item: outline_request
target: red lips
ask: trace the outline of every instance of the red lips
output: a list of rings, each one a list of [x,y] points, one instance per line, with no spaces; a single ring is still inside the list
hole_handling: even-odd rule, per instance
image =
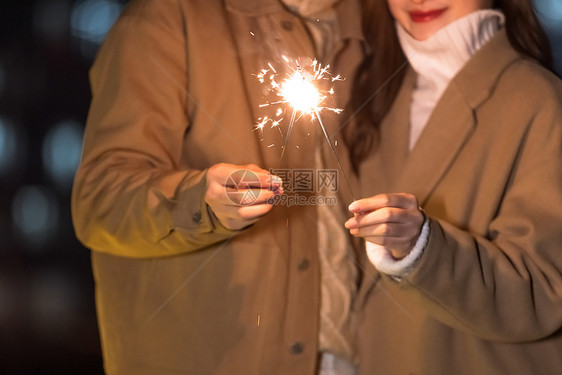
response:
[[[437,18],[447,10],[447,8],[443,8],[441,9],[434,10],[428,11],[413,11],[409,12],[410,17],[413,22],[422,23],[431,21],[436,18]]]

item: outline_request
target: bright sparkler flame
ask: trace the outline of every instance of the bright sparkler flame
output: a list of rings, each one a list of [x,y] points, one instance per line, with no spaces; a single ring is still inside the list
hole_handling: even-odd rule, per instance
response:
[[[333,86],[323,92],[319,87],[322,81],[334,82],[343,80],[340,75],[332,76],[329,72],[329,65],[324,67],[316,60],[301,65],[297,62],[292,63],[287,57],[282,56],[290,72],[284,75],[280,74],[270,62],[267,69],[262,69],[257,76],[258,82],[269,86],[269,91],[275,95],[278,100],[274,100],[259,106],[263,107],[279,105],[274,117],[265,116],[259,119],[254,128],[262,131],[267,123],[271,128],[280,126],[279,125],[288,106],[292,109],[291,121],[287,130],[289,134],[293,124],[301,115],[309,115],[313,120],[323,110],[329,110],[339,114],[343,111],[339,108],[332,108],[325,105],[326,101],[335,94]]]
[[[334,77],[328,71],[330,65],[323,67],[315,59],[311,63],[303,66],[296,62],[296,68],[292,68],[288,57],[282,56],[292,72],[287,75],[280,85],[276,80],[279,74],[272,64],[268,63],[269,69],[262,69],[256,77],[261,84],[270,83],[270,92],[276,94],[281,100],[259,105],[263,107],[279,104],[287,104],[292,107],[292,111],[277,169],[281,164],[294,123],[298,120],[297,113],[310,115],[311,119],[317,120],[352,195],[352,189],[340,162],[331,139],[320,117],[320,112],[325,109],[340,114],[343,110],[339,108],[333,108],[322,105],[327,98],[334,95],[333,86],[326,91],[322,91],[316,86],[323,80],[328,80],[332,82],[343,80],[340,75]],[[283,120],[284,106],[277,109],[274,119],[267,116],[258,119],[255,129],[262,131],[267,123],[271,123],[271,128],[277,127],[282,137],[283,135],[278,125]],[[271,144],[268,148],[275,145]]]
[[[326,96],[321,95],[319,91],[313,83],[311,79],[306,77],[302,72],[296,71],[282,83],[278,93],[284,100],[287,103],[296,110],[304,114],[313,114],[315,111],[320,110],[320,105]]]

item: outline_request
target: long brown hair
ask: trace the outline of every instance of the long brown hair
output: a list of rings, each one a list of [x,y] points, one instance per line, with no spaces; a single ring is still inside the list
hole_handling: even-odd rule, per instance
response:
[[[379,126],[392,105],[402,83],[406,71],[407,61],[403,53],[396,34],[395,22],[388,7],[387,0],[363,0],[363,29],[369,47],[364,61],[359,68],[355,77],[350,101],[346,112],[350,114],[350,124],[344,129],[343,137],[348,147],[350,159],[355,173],[358,174],[360,163],[378,146]],[[550,44],[533,8],[532,0],[495,0],[493,7],[504,12],[506,20],[505,28],[510,43],[517,52],[526,57],[532,59],[552,71],[553,60]]]

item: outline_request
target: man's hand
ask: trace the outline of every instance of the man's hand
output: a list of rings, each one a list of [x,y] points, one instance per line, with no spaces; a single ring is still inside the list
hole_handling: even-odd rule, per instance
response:
[[[207,188],[205,196],[205,200],[221,223],[230,230],[239,230],[254,223],[274,207],[267,201],[274,196],[283,193],[282,186],[282,180],[277,176],[272,175],[267,171],[253,164],[245,165],[236,165],[221,163],[210,167],[207,172]]]
[[[345,223],[345,227],[349,229],[352,235],[363,238],[367,241],[375,243],[389,248],[393,257],[397,259],[402,259],[411,251],[419,237],[425,218],[419,207],[415,196],[408,194],[402,193],[398,194],[382,194],[355,201],[348,208],[355,215]]]

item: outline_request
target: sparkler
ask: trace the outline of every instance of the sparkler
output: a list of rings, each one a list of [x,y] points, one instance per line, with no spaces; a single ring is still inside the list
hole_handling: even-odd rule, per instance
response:
[[[353,198],[351,186],[338,157],[331,139],[322,121],[320,114],[321,110],[329,110],[339,115],[343,110],[339,108],[333,108],[325,105],[326,100],[334,94],[333,87],[326,91],[320,90],[317,86],[321,81],[326,80],[333,82],[343,80],[340,75],[332,76],[329,70],[329,65],[323,67],[316,59],[304,66],[295,61],[293,68],[289,59],[283,56],[290,70],[281,83],[276,82],[280,75],[272,65],[268,63],[269,69],[263,69],[257,76],[260,83],[270,85],[270,90],[275,93],[279,100],[264,104],[259,107],[285,104],[291,107],[292,111],[289,122],[277,169],[279,169],[295,122],[304,115],[310,116],[312,120],[317,120]],[[269,122],[272,128],[277,127],[282,136],[279,124],[283,119],[284,110],[279,107],[274,118],[264,117],[259,119],[254,129],[262,130]]]

